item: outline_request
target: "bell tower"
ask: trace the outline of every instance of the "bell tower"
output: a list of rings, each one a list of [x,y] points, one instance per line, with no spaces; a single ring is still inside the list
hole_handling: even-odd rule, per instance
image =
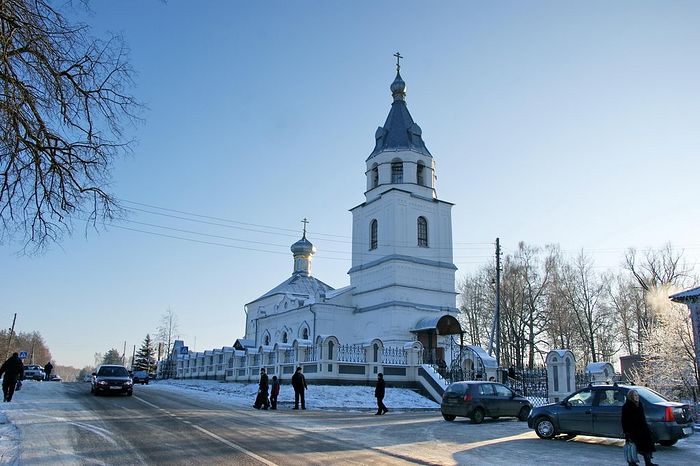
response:
[[[436,191],[435,163],[422,138],[422,129],[413,121],[406,104],[406,84],[400,74],[402,56],[397,52],[396,75],[390,86],[392,104],[384,125],[375,130],[375,147],[366,160],[366,179],[365,202],[351,209],[353,217],[352,268],[348,271],[357,312],[380,312],[401,320],[410,318],[410,314],[425,316],[426,312],[456,313],[455,270],[452,248],[451,209],[453,204],[438,199]],[[397,334],[396,338],[407,338]]]

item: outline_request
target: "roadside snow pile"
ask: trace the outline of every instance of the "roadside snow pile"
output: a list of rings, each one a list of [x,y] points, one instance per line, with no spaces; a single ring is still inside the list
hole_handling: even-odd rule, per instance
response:
[[[17,427],[9,422],[5,414],[0,411],[0,464],[14,465],[18,464],[19,458],[20,436]]]
[[[339,409],[348,410],[359,409],[363,410],[376,408],[376,399],[374,395],[374,387],[366,386],[334,386],[309,384],[308,389],[305,394],[307,408],[316,409]],[[259,386],[255,383],[228,383],[210,380],[168,380],[156,380],[151,386],[175,390],[192,391],[213,394],[224,397],[229,401],[242,406],[252,405]],[[439,404],[409,389],[387,387],[384,403],[391,409],[439,409]],[[293,403],[294,397],[294,391],[290,385],[285,384],[281,387],[278,404],[285,406]]]

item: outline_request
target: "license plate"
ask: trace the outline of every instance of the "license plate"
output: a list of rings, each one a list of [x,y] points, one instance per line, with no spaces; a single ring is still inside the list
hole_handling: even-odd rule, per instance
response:
[[[682,430],[683,433],[687,435],[689,435],[693,433],[693,427],[684,427]]]
[[[110,389],[113,390],[119,390],[123,388],[120,386],[110,386]]]

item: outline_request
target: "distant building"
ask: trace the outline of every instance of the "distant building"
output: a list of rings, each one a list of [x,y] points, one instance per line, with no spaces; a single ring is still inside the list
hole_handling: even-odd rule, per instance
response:
[[[700,370],[700,287],[696,287],[670,296],[670,299],[675,302],[682,303],[687,305],[691,316],[691,321],[693,329],[693,334],[695,345],[696,371]]]

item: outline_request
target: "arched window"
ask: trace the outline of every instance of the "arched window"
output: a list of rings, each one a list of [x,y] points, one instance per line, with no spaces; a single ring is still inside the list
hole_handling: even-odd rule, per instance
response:
[[[427,221],[423,216],[417,218],[417,243],[419,247],[428,247],[428,236]]]
[[[398,161],[394,161],[391,165],[391,169],[392,183],[403,183],[403,164],[400,160]]]
[[[377,187],[379,183],[379,175],[378,166],[375,164],[372,169],[372,188]]]
[[[570,381],[571,375],[571,361],[568,357],[565,359],[566,363],[566,369],[567,389],[569,391],[571,391],[571,379]]]
[[[270,337],[267,333],[264,337],[264,345],[267,346],[270,344]]]
[[[288,343],[288,337],[287,332],[284,332],[282,338],[282,342],[284,343]]]
[[[309,335],[309,333],[308,328],[304,327],[302,331],[302,338],[304,339],[308,339]]]
[[[379,345],[375,343],[373,346],[373,362],[377,363],[379,358]]]
[[[422,162],[418,162],[416,172],[417,185],[423,185],[425,184],[424,175],[424,170],[425,166]]]
[[[373,219],[370,224],[370,250],[377,249],[377,245],[378,223],[376,219]]]
[[[334,342],[333,341],[329,341],[328,346],[328,359],[330,360],[334,359],[333,358]]]

